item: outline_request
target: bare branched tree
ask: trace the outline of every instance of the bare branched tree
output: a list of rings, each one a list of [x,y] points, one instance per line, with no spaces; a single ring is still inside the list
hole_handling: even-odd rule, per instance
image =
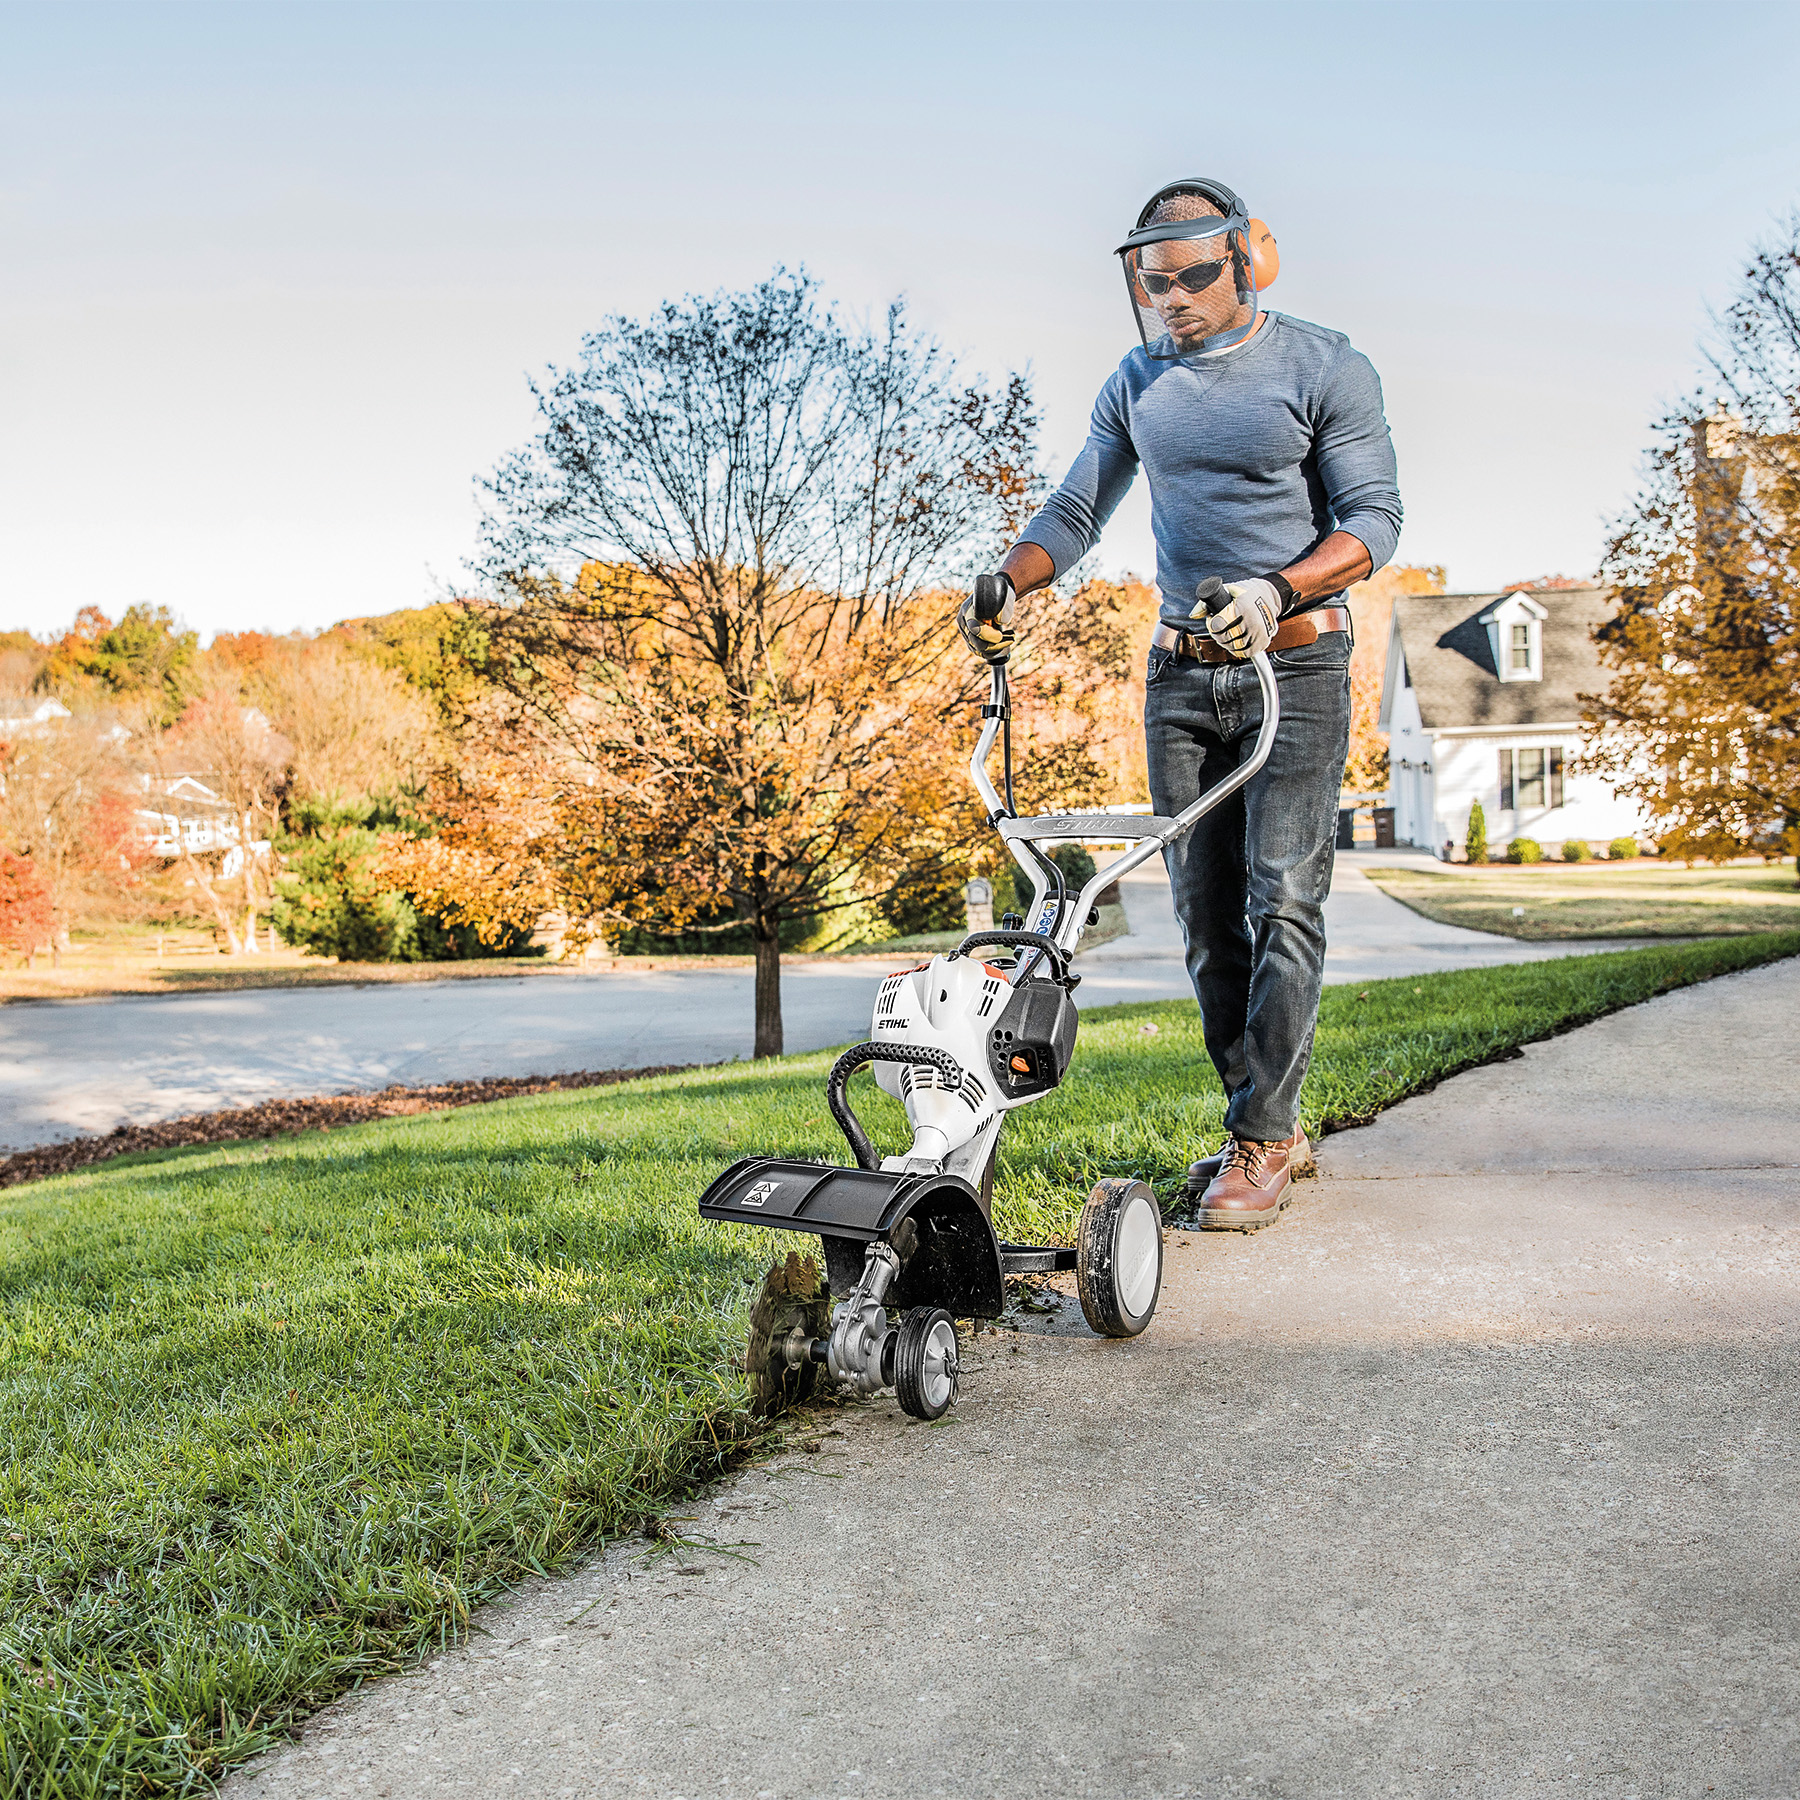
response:
[[[950,713],[969,689],[963,665],[946,662],[946,590],[989,562],[1030,511],[1038,490],[1032,398],[1022,375],[997,388],[967,379],[940,346],[911,332],[897,304],[876,330],[852,328],[820,302],[810,278],[780,273],[749,292],[667,303],[645,321],[615,319],[584,340],[580,361],[536,390],[543,429],[486,482],[485,559],[494,678],[515,703],[533,754],[555,766],[561,834],[568,848],[563,887],[591,917],[665,931],[748,925],[756,951],[756,1054],[782,1049],[778,950],[783,925],[850,903],[856,885],[899,863],[920,822],[937,842],[950,832]]]
[[[289,796],[294,800],[351,802],[400,793],[419,787],[436,757],[438,722],[430,703],[396,671],[371,662],[333,638],[322,638],[283,644],[242,686],[243,702],[257,706],[287,747]]]
[[[242,948],[255,953],[257,912],[267,911],[273,900],[273,866],[266,849],[279,827],[279,797],[288,773],[289,747],[261,709],[247,702],[240,676],[229,668],[212,667],[201,674],[201,690],[171,730],[157,739],[146,733],[146,752],[156,761],[159,784],[167,790],[173,769],[194,774],[217,796],[228,814],[238,850],[236,877],[228,878],[204,866],[184,839],[182,852],[190,878],[208,901],[235,954],[239,935],[225,908],[223,889],[229,879],[241,884]]]

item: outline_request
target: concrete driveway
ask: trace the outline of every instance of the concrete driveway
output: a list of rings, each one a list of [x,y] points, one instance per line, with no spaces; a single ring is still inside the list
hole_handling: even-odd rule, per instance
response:
[[[0,1008],[0,1152],[182,1115],[287,1097],[494,1076],[729,1060],[751,1054],[752,973],[747,969],[688,969],[652,973],[563,975],[10,1004]],[[1432,923],[1391,900],[1344,859],[1328,907],[1328,980],[1355,980],[1564,954],[1573,946],[1535,945]],[[1166,878],[1159,861],[1124,884],[1131,935],[1083,956],[1082,1005],[1191,996]],[[797,1051],[857,1040],[866,1034],[875,986],[894,958],[789,964],[783,982],[786,1047]]]
[[[1418,1797],[1789,1800],[1800,1788],[1800,1116],[1799,961],[1666,996],[1457,1079],[1322,1147],[1323,1173],[1273,1229],[1256,1235],[1169,1232],[1164,1303],[1146,1336],[1125,1345],[1089,1337],[1076,1310],[978,1338],[950,1425],[906,1421],[891,1401],[819,1414],[810,1455],[790,1453],[679,1508],[690,1547],[654,1556],[638,1542],[482,1615],[470,1644],[328,1707],[292,1746],[224,1785],[227,1800],[366,1795],[422,1800],[469,1796],[1123,1796]]]
[[[1325,982],[1349,983],[1627,948],[1634,940],[1533,943],[1434,922],[1395,901],[1367,878],[1354,855],[1339,854],[1326,907],[1327,952]],[[1164,868],[1158,861],[1121,883],[1131,934],[1083,955],[1084,982],[1078,996],[1083,1006],[1141,999],[1187,998],[1193,993],[1185,968],[1183,942]]]

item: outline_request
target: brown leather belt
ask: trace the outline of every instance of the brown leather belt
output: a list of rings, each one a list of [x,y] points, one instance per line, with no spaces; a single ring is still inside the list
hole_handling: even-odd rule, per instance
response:
[[[1280,624],[1269,646],[1270,650],[1279,651],[1309,645],[1326,633],[1350,631],[1352,620],[1350,609],[1343,606],[1329,606],[1291,616]],[[1155,647],[1211,664],[1239,661],[1202,631],[1196,634],[1180,631],[1160,622],[1154,629],[1152,641]]]

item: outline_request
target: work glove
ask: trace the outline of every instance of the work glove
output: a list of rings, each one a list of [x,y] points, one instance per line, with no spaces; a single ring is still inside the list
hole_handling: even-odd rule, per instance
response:
[[[1002,573],[977,577],[973,592],[960,606],[957,613],[957,626],[965,642],[974,653],[990,664],[1003,664],[1009,659],[1015,640],[1013,625],[1016,609],[1016,596],[1011,579]]]
[[[1207,633],[1232,656],[1242,659],[1267,649],[1277,630],[1284,597],[1274,578],[1253,578],[1228,585],[1215,576],[1199,583],[1191,616],[1205,619]],[[1292,598],[1291,587],[1284,598]]]

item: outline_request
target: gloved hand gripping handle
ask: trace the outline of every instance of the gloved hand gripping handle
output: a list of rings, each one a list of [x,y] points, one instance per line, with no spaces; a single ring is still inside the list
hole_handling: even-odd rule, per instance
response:
[[[978,577],[974,583],[973,596],[976,617],[985,622],[997,618],[1003,609],[1010,595],[1008,582],[995,573]]]
[[[1218,577],[1208,577],[1199,583],[1195,592],[1195,608],[1190,616],[1202,622],[1229,600],[1224,581]]]

